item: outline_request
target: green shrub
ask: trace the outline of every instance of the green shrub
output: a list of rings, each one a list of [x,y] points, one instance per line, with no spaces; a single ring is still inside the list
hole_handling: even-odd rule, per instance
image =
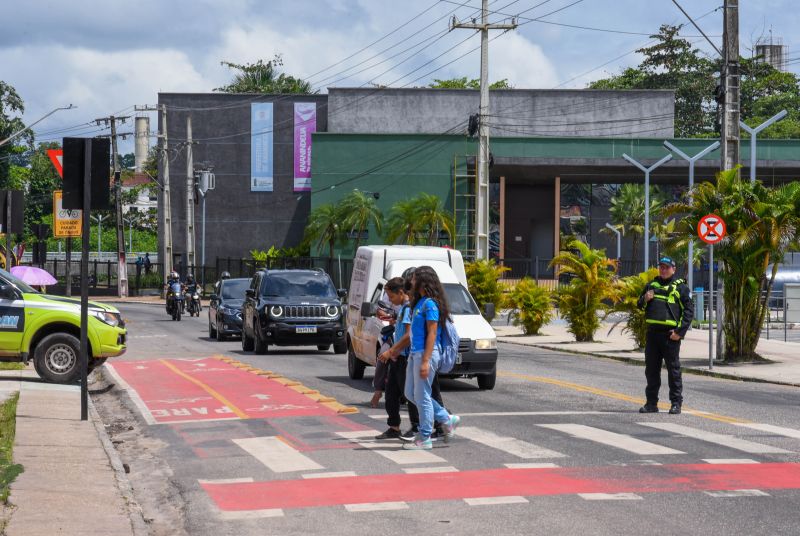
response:
[[[658,269],[651,268],[646,272],[620,279],[615,282],[616,292],[616,302],[612,310],[626,314],[624,331],[631,335],[634,339],[637,350],[645,347],[647,326],[644,310],[638,307],[638,300],[646,285],[658,275]],[[616,323],[612,328],[616,328]]]
[[[479,260],[464,264],[470,292],[480,308],[482,315],[485,303],[493,303],[497,309],[502,303],[502,296],[503,290],[499,282],[502,274],[510,269],[506,267],[496,265],[495,260]]]
[[[578,342],[591,342],[600,324],[597,312],[606,311],[610,308],[606,301],[615,299],[616,291],[614,285],[615,271],[608,268],[615,268],[615,262],[607,258],[603,251],[590,249],[585,243],[575,240],[563,245],[569,251],[563,251],[553,259],[550,266],[558,266],[560,273],[572,276],[569,284],[561,287],[556,292],[556,300],[561,316],[567,320],[569,326],[568,330],[573,334]]]
[[[550,322],[553,316],[552,305],[552,293],[544,287],[539,286],[533,279],[525,276],[506,296],[504,306],[510,310],[509,319],[515,326],[521,326],[525,335],[538,335],[542,326]]]

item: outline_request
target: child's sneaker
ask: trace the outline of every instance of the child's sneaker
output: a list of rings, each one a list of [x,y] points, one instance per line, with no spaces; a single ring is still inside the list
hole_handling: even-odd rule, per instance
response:
[[[461,418],[457,415],[451,415],[449,422],[444,425],[445,432],[444,439],[445,442],[448,442],[454,437],[456,429],[460,423]]]
[[[408,450],[432,450],[433,446],[430,438],[423,439],[418,435],[413,442],[403,444],[403,449]]]

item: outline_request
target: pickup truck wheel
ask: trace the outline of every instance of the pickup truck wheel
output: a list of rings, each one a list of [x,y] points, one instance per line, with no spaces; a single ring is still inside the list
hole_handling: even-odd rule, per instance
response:
[[[496,370],[490,374],[486,375],[478,375],[477,380],[479,389],[484,390],[493,390],[495,386],[496,382]]]
[[[348,369],[349,377],[355,380],[362,379],[364,375],[365,369],[365,363],[358,359],[355,354],[351,346],[348,349]]]
[[[209,319],[208,324],[208,328],[209,338],[214,339],[218,337],[218,333],[216,329],[212,326],[210,318]]]
[[[79,369],[80,341],[75,337],[67,333],[53,333],[42,339],[36,347],[34,354],[35,369],[43,380],[54,383],[75,383],[80,375]]]
[[[257,324],[254,334],[254,347],[255,353],[260,355],[264,355],[268,353],[268,346],[266,342],[262,339],[261,334],[261,328]]]
[[[243,351],[252,351],[254,348],[254,342],[253,338],[247,336],[246,330],[243,325],[242,334],[242,347]]]

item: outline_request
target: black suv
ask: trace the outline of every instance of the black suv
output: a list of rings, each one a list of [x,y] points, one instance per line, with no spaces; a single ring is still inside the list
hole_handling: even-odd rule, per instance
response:
[[[242,311],[242,350],[263,354],[267,353],[269,345],[288,346],[315,345],[321,351],[326,351],[333,345],[334,353],[343,354],[347,351],[344,311],[341,300],[347,295],[345,290],[336,290],[329,276],[322,270],[265,270],[256,272],[247,291]]]

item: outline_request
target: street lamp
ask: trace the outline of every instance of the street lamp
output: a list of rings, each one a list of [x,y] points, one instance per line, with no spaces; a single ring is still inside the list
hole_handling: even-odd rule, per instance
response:
[[[619,263],[621,256],[621,234],[619,230],[614,227],[614,226],[607,222],[605,225],[606,227],[616,234],[617,240],[617,260]]]
[[[102,235],[102,222],[111,216],[99,214],[101,215],[92,215],[91,217],[94,221],[98,223],[98,242],[97,251],[98,259],[99,261],[101,251]]]
[[[663,143],[666,148],[677,154],[689,163],[689,201],[691,202],[693,196],[692,191],[694,184],[694,175],[695,163],[703,157],[720,146],[720,142],[717,141],[704,149],[693,157],[690,157],[682,151],[666,140]],[[690,239],[688,246],[688,257],[687,282],[690,290],[693,290],[693,249],[694,239]]]
[[[0,141],[0,146],[4,145],[25,132],[30,129],[37,124],[58,111],[63,110],[75,109],[76,107],[71,104],[66,107],[59,107],[51,111],[33,123],[14,133],[8,137]]]
[[[622,157],[645,173],[645,204],[644,239],[644,271],[646,272],[649,266],[649,235],[650,205],[650,194],[649,190],[650,180],[650,173],[663,164],[672,159],[672,154],[667,155],[648,168],[626,154],[623,154]]]
[[[750,144],[751,148],[750,165],[750,180],[752,184],[756,179],[756,165],[757,159],[756,155],[757,135],[762,131],[773,124],[782,119],[785,118],[788,113],[785,109],[754,128],[751,128],[742,121],[740,121],[740,127],[750,134]]]

